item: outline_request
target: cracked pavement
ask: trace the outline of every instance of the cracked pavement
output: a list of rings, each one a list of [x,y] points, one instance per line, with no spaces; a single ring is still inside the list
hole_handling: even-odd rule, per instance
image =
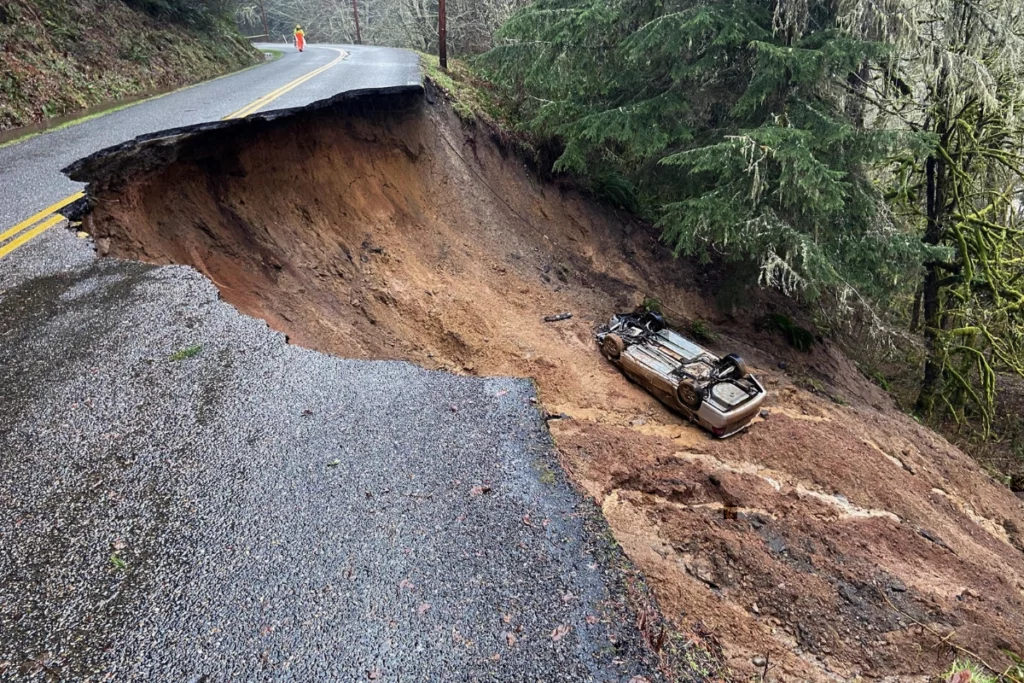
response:
[[[283,336],[222,302],[213,284],[192,269],[96,258],[89,242],[58,226],[0,261],[0,577],[0,679],[35,681],[405,680],[602,681],[659,680],[629,606],[622,557],[595,508],[565,481],[528,379],[458,377],[405,363],[343,360],[287,344]]]

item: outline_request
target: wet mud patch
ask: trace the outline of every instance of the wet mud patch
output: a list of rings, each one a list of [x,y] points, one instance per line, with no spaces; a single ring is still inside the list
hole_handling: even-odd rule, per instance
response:
[[[107,151],[75,165],[73,177],[89,181],[92,210],[85,222],[102,254],[193,266],[212,280],[228,302],[289,335],[291,342],[346,357],[406,360],[459,373],[531,377],[538,387],[564,470],[602,509],[616,539],[646,576],[664,613],[683,631],[707,625],[738,675],[756,675],[768,658],[770,678],[810,680],[930,676],[952,659],[951,642],[998,664],[1004,648],[1024,650],[1024,558],[1019,530],[1024,527],[1021,503],[954,447],[897,412],[836,348],[821,343],[806,355],[757,328],[749,311],[773,305],[770,298],[753,301],[741,316],[717,312],[705,269],[672,259],[650,228],[587,199],[572,188],[536,179],[494,130],[463,123],[443,100],[410,88],[349,95],[315,109],[165,134]],[[719,442],[681,421],[603,360],[593,340],[593,329],[613,313],[634,308],[648,297],[660,300],[676,322],[707,320],[719,337],[716,352],[739,351],[770,388],[767,416],[739,437]],[[797,387],[779,365],[822,379],[845,406]],[[543,318],[565,312],[573,318],[549,323]]]

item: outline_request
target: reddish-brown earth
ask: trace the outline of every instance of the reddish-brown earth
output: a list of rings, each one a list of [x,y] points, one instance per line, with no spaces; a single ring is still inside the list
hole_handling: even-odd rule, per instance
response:
[[[357,98],[331,108],[154,143],[89,161],[78,173],[98,178],[91,190],[98,203],[87,224],[103,254],[193,265],[217,284],[226,300],[288,334],[294,343],[349,357],[402,359],[463,373],[533,377],[545,410],[572,417],[549,422],[565,468],[582,489],[601,505],[617,539],[652,585],[664,613],[684,631],[700,620],[721,639],[729,663],[740,678],[756,674],[751,660],[767,655],[772,680],[925,679],[947,667],[958,646],[997,666],[1004,661],[1003,648],[1024,651],[1024,509],[1020,500],[984,473],[968,456],[900,412],[828,341],[803,354],[749,321],[782,302],[762,293],[737,315],[718,313],[709,293],[716,281],[704,269],[670,258],[651,230],[568,189],[538,180],[486,127],[464,124],[444,103],[430,105],[409,94]],[[614,312],[635,307],[647,296],[660,300],[677,323],[703,318],[720,336],[716,351],[738,351],[750,361],[770,390],[766,416],[743,435],[720,442],[680,420],[604,361],[593,340],[593,328]],[[544,315],[573,312],[568,322],[543,323]]]

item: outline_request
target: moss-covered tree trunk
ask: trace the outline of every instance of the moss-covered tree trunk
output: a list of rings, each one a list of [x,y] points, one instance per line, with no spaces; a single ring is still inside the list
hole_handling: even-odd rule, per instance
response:
[[[932,414],[936,398],[941,386],[943,364],[941,359],[939,330],[941,325],[941,281],[943,274],[938,263],[933,261],[925,265],[925,276],[921,295],[924,330],[927,346],[927,354],[921,388],[917,401],[917,410],[926,415]],[[926,205],[927,221],[924,242],[933,248],[942,242],[942,227],[945,202],[944,189],[945,163],[933,155],[926,160]]]

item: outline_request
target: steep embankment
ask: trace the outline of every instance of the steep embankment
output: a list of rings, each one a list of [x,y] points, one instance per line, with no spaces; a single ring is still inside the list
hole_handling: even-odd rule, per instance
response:
[[[682,630],[701,622],[720,638],[730,662],[741,676],[770,665],[770,680],[847,680],[859,675],[920,681],[948,666],[955,646],[968,648],[994,665],[1004,661],[1001,648],[1024,648],[1024,507],[1007,489],[993,482],[969,457],[904,415],[837,350],[824,342],[803,354],[751,321],[784,302],[765,295],[734,318],[716,311],[711,271],[672,259],[651,229],[593,203],[571,190],[540,182],[483,127],[466,126],[443,102],[431,107],[409,92],[350,96],[334,107],[268,120],[251,120],[126,146],[85,162],[74,173],[90,180],[96,209],[86,223],[103,254],[193,265],[215,282],[228,302],[290,334],[292,342],[348,357],[405,359],[458,372],[533,377],[549,413],[570,415],[549,421],[566,471],[601,505],[618,541],[651,582],[665,612]],[[675,321],[708,319],[721,339],[712,348],[744,354],[770,389],[767,416],[734,440],[717,441],[683,422],[603,360],[591,334],[612,313],[638,305],[647,296],[658,298]],[[545,314],[573,312],[572,320],[545,324]]]
[[[259,56],[228,22],[213,16],[194,18],[190,26],[160,15],[154,16],[129,6],[122,0],[5,0],[0,3],[0,130],[23,126],[46,118],[62,116],[102,103],[150,91],[168,89],[203,80],[254,63]],[[161,3],[135,3],[159,11]]]

